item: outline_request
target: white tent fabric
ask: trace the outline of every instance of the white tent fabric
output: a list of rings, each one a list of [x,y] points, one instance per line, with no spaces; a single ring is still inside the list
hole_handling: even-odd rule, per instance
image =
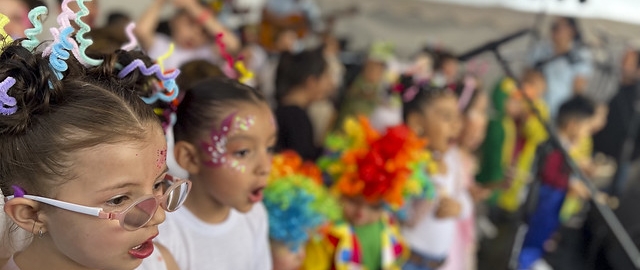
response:
[[[605,19],[629,23],[640,24],[640,1],[636,0],[586,0],[583,4],[578,0],[422,0],[432,2],[441,2],[451,4],[455,4],[486,7],[502,7],[527,12],[537,12],[544,11],[550,14],[559,15],[567,15],[585,18],[590,18]]]

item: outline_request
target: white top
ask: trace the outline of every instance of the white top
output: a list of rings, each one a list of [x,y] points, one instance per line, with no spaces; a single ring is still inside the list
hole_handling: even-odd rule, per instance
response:
[[[460,218],[465,218],[472,214],[471,206],[472,202],[467,190],[463,188],[462,181],[463,181],[462,172],[460,168],[459,157],[460,153],[454,148],[447,152],[444,156],[444,160],[447,167],[447,175],[436,175],[431,178],[439,191],[429,212],[412,228],[405,227],[401,232],[410,245],[411,249],[421,254],[436,257],[446,258],[453,242],[456,231],[456,220]],[[439,199],[442,193],[445,193],[462,204],[462,214],[457,218],[437,219],[435,215]]]
[[[160,232],[157,241],[166,247],[174,257],[181,270],[219,269],[224,270],[230,269],[237,270],[272,270],[272,263],[268,238],[268,222],[266,210],[262,203],[257,203],[250,212],[243,214],[232,209],[227,219],[222,223],[213,225],[203,222],[190,212],[186,207],[182,207],[175,212],[168,214],[165,222],[160,225]]]
[[[578,77],[588,77],[592,72],[592,58],[589,50],[585,47],[574,45],[568,56],[558,58],[545,64],[542,68],[546,81],[547,88],[545,94],[545,102],[547,103],[552,119],[556,116],[560,106],[573,96],[573,90],[574,80]],[[553,45],[547,41],[543,41],[535,46],[529,58],[530,64],[534,65],[539,61],[544,61],[554,56],[555,54]]]
[[[178,68],[183,64],[195,60],[207,60],[217,65],[220,59],[217,54],[214,53],[212,45],[207,44],[198,48],[191,49],[187,49],[180,47],[175,44],[174,51],[168,59],[164,60],[164,66],[165,70]],[[172,40],[164,34],[156,34],[151,47],[147,53],[152,59],[156,59],[168,52]]]
[[[152,254],[148,258],[144,259],[142,263],[136,270],[167,270],[166,262],[161,252],[156,245],[155,248]]]

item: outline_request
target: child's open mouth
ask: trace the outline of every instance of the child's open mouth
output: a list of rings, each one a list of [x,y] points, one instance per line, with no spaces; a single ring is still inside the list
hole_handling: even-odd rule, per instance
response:
[[[154,250],[154,246],[152,241],[155,236],[154,236],[149,239],[141,244],[134,247],[129,250],[129,254],[138,259],[144,259],[148,257],[152,254]]]
[[[249,197],[249,199],[252,203],[256,203],[262,200],[263,198],[263,193],[264,187],[260,187],[252,191]]]

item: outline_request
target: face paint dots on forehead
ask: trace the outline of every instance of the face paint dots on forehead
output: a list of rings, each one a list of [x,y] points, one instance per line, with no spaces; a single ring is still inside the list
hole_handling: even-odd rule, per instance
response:
[[[206,142],[202,144],[203,149],[212,157],[205,163],[210,166],[220,166],[226,164],[229,159],[227,156],[227,150],[226,148],[229,135],[239,131],[248,131],[255,123],[255,116],[249,116],[245,117],[237,116],[237,113],[232,113],[222,121],[220,127],[212,129],[210,134],[211,144]],[[240,171],[244,171],[244,167],[234,160],[234,163],[230,164],[232,168],[236,168]]]
[[[235,116],[234,123],[234,128],[238,130],[245,131],[249,130],[249,128],[255,124],[255,117],[253,116],[248,116],[244,118],[239,116]]]

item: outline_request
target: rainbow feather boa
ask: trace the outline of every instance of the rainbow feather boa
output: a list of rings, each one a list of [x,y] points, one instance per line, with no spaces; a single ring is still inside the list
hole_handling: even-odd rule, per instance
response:
[[[318,183],[319,177],[319,170],[312,164],[304,164],[299,156],[292,152],[285,152],[274,157],[274,164],[268,185],[264,191],[264,204],[268,212],[270,239],[286,244],[293,252],[305,245],[314,232],[329,221],[335,221],[341,219],[341,212],[338,204],[323,186]],[[308,173],[318,171],[318,176],[314,181],[313,174]]]
[[[357,120],[352,118],[346,119],[341,133],[329,135],[326,142],[326,148],[331,152],[319,160],[319,166],[324,172],[333,190],[340,195],[351,196],[363,196],[366,201],[373,204],[382,203],[388,208],[394,211],[400,209],[407,200],[419,198],[432,198],[435,194],[435,189],[427,173],[432,172],[434,164],[428,152],[424,150],[427,144],[426,140],[420,139],[405,125],[401,125],[389,128],[383,136],[372,128],[367,119],[361,116]]]

